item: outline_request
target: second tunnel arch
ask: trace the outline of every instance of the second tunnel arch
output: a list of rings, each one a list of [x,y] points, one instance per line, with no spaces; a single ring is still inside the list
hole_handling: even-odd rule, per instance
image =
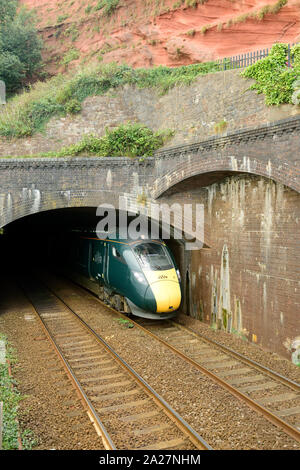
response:
[[[300,193],[300,182],[296,168],[288,161],[274,158],[266,162],[262,160],[248,157],[228,156],[221,159],[217,159],[213,156],[208,156],[204,157],[200,154],[196,154],[187,159],[181,158],[170,170],[168,169],[165,173],[157,177],[153,184],[152,197],[157,199],[167,194],[171,190],[191,178],[201,176],[205,181],[205,176],[217,174],[225,175],[236,174],[246,174],[265,177],[288,187]]]

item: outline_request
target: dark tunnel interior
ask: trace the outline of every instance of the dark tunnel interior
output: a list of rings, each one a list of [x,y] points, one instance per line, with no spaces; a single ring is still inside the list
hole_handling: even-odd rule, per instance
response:
[[[0,251],[2,270],[9,271],[26,271],[37,267],[45,269],[59,269],[58,258],[53,256],[55,252],[60,253],[59,260],[63,267],[65,262],[64,256],[67,252],[67,246],[61,247],[62,243],[67,244],[68,236],[73,230],[94,231],[102,217],[96,216],[96,207],[79,207],[75,208],[55,209],[30,215],[19,219],[5,226],[0,232]],[[178,265],[180,265],[180,252],[183,244],[177,240],[164,238],[165,243],[169,246],[173,254]],[[137,215],[127,214],[128,225]],[[147,223],[149,234],[151,234],[151,223],[148,218]],[[119,214],[117,210],[116,217],[116,221],[117,229],[119,226]],[[161,238],[163,238],[161,228],[159,230]]]

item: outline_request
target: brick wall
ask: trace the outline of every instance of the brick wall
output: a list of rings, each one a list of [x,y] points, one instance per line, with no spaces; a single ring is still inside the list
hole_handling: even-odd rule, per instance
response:
[[[205,208],[205,225],[209,227],[211,247],[196,251],[188,252],[186,262],[180,261],[182,277],[185,281],[188,270],[191,289],[189,312],[193,316],[218,327],[235,333],[282,355],[290,359],[293,339],[300,336],[300,278],[299,274],[300,258],[300,198],[298,193],[282,185],[261,177],[236,175],[227,177],[220,182],[204,187],[197,188],[192,179],[180,192],[168,196],[168,202],[203,203]],[[222,285],[225,289],[225,272],[221,273],[225,244],[228,250],[228,274],[230,286],[229,293],[229,308],[222,296]]]
[[[129,199],[136,200],[148,183],[149,173],[153,172],[153,159],[142,162],[125,158],[107,159],[88,158],[90,159],[0,159],[0,227],[21,217],[37,212],[60,208],[75,207],[97,207],[101,204],[111,204],[118,208],[120,195]]]

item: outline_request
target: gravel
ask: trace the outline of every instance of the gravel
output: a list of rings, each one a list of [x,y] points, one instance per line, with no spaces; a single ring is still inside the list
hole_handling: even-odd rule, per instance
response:
[[[102,304],[93,296],[63,279],[51,279],[47,277],[47,283],[98,333],[165,399],[210,445],[216,449],[299,449],[300,447],[295,441],[260,415],[250,409],[244,404],[207,377],[137,328],[128,328],[118,321],[118,315]],[[272,357],[280,373],[290,372],[289,376],[295,380],[294,370],[287,361],[280,359],[285,366],[282,371],[280,364]],[[264,352],[257,349],[257,355],[251,357],[271,368],[268,352],[264,360]],[[247,356],[249,344],[240,344],[240,349],[234,348]],[[236,338],[231,344],[229,337],[226,345],[234,347]],[[194,323],[188,322],[187,326],[195,327]],[[205,327],[205,331],[209,331],[208,327],[201,324],[200,328]],[[217,340],[223,340],[223,336],[218,335]],[[251,346],[249,356],[254,353]]]
[[[176,322],[190,328],[194,331],[203,335],[246,356],[255,361],[299,383],[300,383],[300,368],[295,365],[290,361],[282,357],[275,353],[264,350],[260,346],[253,344],[238,337],[220,330],[214,330],[208,325],[193,318],[180,313],[176,318]]]
[[[12,369],[13,376],[17,381],[19,391],[24,398],[21,402],[18,416],[21,429],[33,431],[37,444],[33,449],[40,450],[48,449],[65,450],[89,450],[104,449],[101,439],[97,435],[61,364],[46,337],[39,321],[31,306],[17,287],[7,278],[1,280],[2,288],[0,310],[0,331],[4,333],[16,351],[18,360]]]

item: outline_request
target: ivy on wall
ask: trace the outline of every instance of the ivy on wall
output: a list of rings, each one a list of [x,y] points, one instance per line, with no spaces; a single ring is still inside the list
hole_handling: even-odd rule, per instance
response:
[[[296,85],[300,78],[300,44],[295,45],[291,50],[291,56],[294,60],[292,67],[288,65],[288,45],[280,43],[273,46],[268,57],[265,58],[246,68],[241,74],[244,77],[254,79],[255,83],[251,85],[250,89],[256,90],[258,94],[264,93],[265,97],[265,101],[267,105],[278,105],[288,103],[299,104],[298,95],[300,95],[300,90],[297,91]]]

